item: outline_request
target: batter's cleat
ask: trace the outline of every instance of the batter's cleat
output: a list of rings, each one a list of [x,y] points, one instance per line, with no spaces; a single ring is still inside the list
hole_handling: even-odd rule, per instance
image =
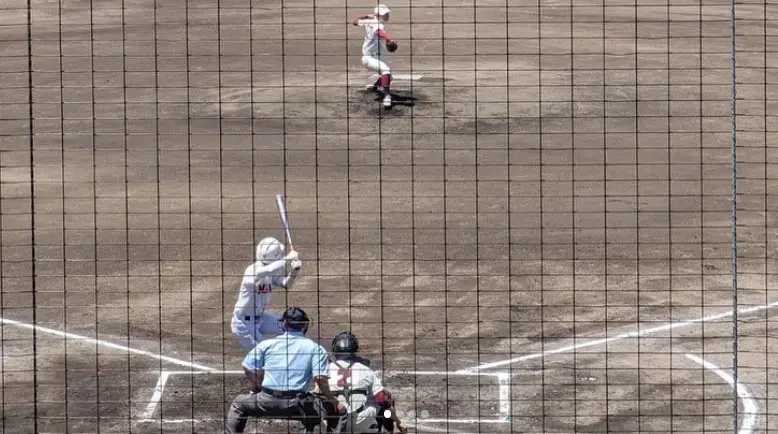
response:
[[[392,99],[391,95],[387,94],[383,99],[383,106],[387,108],[391,107],[392,105]]]

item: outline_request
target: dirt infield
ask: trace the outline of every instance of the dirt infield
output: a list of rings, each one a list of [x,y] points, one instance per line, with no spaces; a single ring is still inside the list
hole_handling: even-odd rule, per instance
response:
[[[726,2],[640,2],[420,1],[395,3],[387,30],[400,44],[390,63],[396,74],[421,74],[421,80],[394,80],[395,107],[387,111],[364,87],[360,29],[346,25],[351,16],[372,10],[371,2],[210,0],[32,1],[30,34],[26,1],[4,0],[0,6],[0,183],[2,315],[2,433],[218,432],[230,400],[241,391],[241,351],[228,325],[240,278],[260,237],[284,236],[272,196],[285,192],[296,244],[305,266],[294,289],[276,294],[271,310],[298,304],[316,321],[310,335],[327,345],[336,333],[351,328],[400,401],[399,407],[415,432],[733,432],[733,403],[738,402],[740,432],[774,431],[773,297],[768,291],[775,268],[772,162],[772,59],[767,53],[776,30],[767,4],[738,4],[739,342],[739,388],[732,387],[731,153],[729,11]]]

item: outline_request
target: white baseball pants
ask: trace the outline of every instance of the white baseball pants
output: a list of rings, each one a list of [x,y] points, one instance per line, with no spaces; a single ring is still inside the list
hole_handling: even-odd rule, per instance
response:
[[[238,317],[234,315],[231,322],[231,328],[233,335],[237,337],[239,343],[244,350],[244,354],[248,354],[266,335],[279,335],[284,332],[281,325],[279,316],[265,311],[264,315],[258,316]]]
[[[384,57],[379,55],[378,57],[364,56],[362,58],[362,63],[364,67],[371,71],[377,72],[378,74],[383,75],[391,74],[391,70],[389,66]]]

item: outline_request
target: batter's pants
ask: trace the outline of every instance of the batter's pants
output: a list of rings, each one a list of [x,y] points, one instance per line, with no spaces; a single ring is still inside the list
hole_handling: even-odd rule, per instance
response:
[[[381,75],[391,74],[391,70],[385,58],[379,55],[378,57],[364,56],[362,58],[362,63],[364,67],[371,71],[376,72]]]
[[[244,354],[248,354],[266,335],[279,335],[284,332],[281,326],[279,316],[269,312],[265,312],[262,316],[250,316],[238,317],[234,315],[231,321],[231,328],[233,335],[237,337],[239,343],[244,350]]]
[[[288,392],[284,394],[272,394],[264,391],[254,394],[241,394],[234,399],[228,413],[225,434],[243,433],[247,424],[248,417],[271,419],[282,419],[298,421],[303,425],[302,433],[313,433],[315,427],[321,423],[322,419],[327,413],[320,400],[310,393],[306,392]]]

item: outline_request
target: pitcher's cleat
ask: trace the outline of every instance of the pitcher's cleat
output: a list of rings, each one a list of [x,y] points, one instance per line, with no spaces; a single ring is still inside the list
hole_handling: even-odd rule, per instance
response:
[[[365,91],[369,91],[376,92],[379,90],[380,80],[380,76],[379,78],[375,80],[372,84],[369,82],[365,84]]]
[[[391,95],[388,94],[384,97],[383,102],[383,106],[387,108],[388,108],[392,106],[392,100]]]

